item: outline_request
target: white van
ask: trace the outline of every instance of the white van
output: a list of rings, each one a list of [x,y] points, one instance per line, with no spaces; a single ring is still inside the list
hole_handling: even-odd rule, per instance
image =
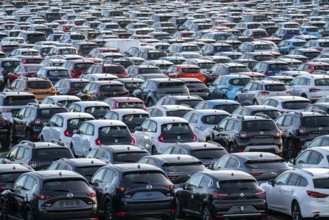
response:
[[[105,45],[103,46],[107,47],[111,47],[119,49],[120,53],[122,53],[122,54],[126,52],[132,47],[140,47],[140,43],[139,40],[133,39],[109,39]]]

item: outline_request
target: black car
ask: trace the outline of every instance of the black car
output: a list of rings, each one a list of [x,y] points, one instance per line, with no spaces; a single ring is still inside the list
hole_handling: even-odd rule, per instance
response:
[[[144,82],[144,80],[135,78],[118,78],[120,79],[116,79],[112,81],[118,81],[124,84],[124,86],[129,92],[129,94],[132,94],[136,89],[140,89]]]
[[[228,154],[228,153],[225,148],[214,142],[213,143],[209,142],[186,142],[184,143],[177,143],[171,146],[170,146],[163,151],[162,154],[179,154],[190,155],[200,160],[207,168],[211,168],[214,161],[218,160],[220,158],[224,155]]]
[[[141,88],[134,91],[133,96],[137,97],[143,100],[146,104],[147,106],[151,106],[155,104],[159,99],[166,95],[170,95],[174,96],[179,95],[189,95],[189,91],[186,85],[183,81],[176,79],[162,79],[157,78],[155,79],[150,79],[145,81]]]
[[[186,214],[199,216],[206,220],[217,219],[236,218],[241,219],[245,218],[258,219],[262,219],[267,217],[267,205],[265,192],[258,185],[254,177],[247,173],[242,171],[229,170],[213,171],[208,170],[195,174],[185,183],[181,184],[176,193],[177,207],[176,217],[182,217]]]
[[[18,177],[24,173],[34,171],[31,167],[21,164],[1,164],[0,169],[0,193],[8,189],[12,189],[14,183],[17,179]],[[1,206],[1,200],[0,202],[0,208]],[[0,218],[1,220],[1,216],[0,214]]]
[[[145,156],[149,156],[150,154],[147,150],[141,147],[132,145],[102,145],[98,147],[93,149],[88,153],[86,157],[89,158],[95,158],[99,159],[104,160],[113,164],[131,163],[135,163],[140,159]]]
[[[315,103],[307,106],[304,110],[304,112],[316,112],[320,113],[329,114],[329,103],[328,103],[322,102],[324,103]]]
[[[85,158],[73,158],[69,159],[67,158],[63,158],[53,162],[48,168],[47,170],[69,170],[74,171],[78,173],[87,179],[88,182],[90,182],[91,178],[98,169],[106,165],[108,165],[108,163],[102,160]]]
[[[67,112],[67,109],[64,107],[60,107],[56,105],[40,104],[32,103],[23,108],[13,117],[11,127],[11,134],[10,138],[12,143],[16,144],[18,138],[34,141],[38,140],[39,135],[43,127],[43,123],[48,121],[54,114],[58,113]]]
[[[289,169],[288,165],[285,163],[284,159],[279,156],[272,153],[264,152],[240,152],[238,153],[234,153],[227,155],[225,155],[216,161],[213,166],[214,170],[224,169],[228,169],[241,170],[246,172],[250,174],[255,177],[258,183],[270,180],[270,179],[274,179],[283,172]]]
[[[58,143],[46,142],[40,142],[22,141],[12,148],[8,154],[3,157],[12,163],[23,163],[27,164],[36,170],[43,170],[47,168],[53,161],[62,158],[73,158],[73,154],[68,148],[63,145],[59,145]]]
[[[271,106],[263,105],[251,105],[247,106],[242,106],[233,111],[232,114],[237,115],[245,116],[260,115],[267,116],[272,119],[274,120],[279,116],[281,115],[280,111],[276,108]]]
[[[155,166],[135,163],[136,164],[121,164],[104,166],[104,167],[98,170],[92,178],[91,182],[97,193],[98,207],[98,214],[104,219],[116,219],[126,217],[162,217],[163,220],[175,220],[176,204],[174,186],[163,171]]]
[[[70,78],[66,78],[59,80],[54,86],[58,95],[76,95],[81,92],[82,92],[83,88],[89,83],[89,81],[84,79]]]
[[[282,145],[281,133],[279,129],[272,119],[270,119],[258,116],[245,116],[231,115],[221,121],[218,126],[215,126],[213,131],[212,140],[219,143],[224,147],[231,153],[235,152],[250,151],[265,151],[274,153],[279,154],[281,153]]]
[[[16,115],[19,110],[29,103],[37,103],[37,101],[34,95],[30,93],[24,92],[4,92],[0,93],[0,112],[1,110],[0,119],[0,136],[1,146],[4,148],[9,148],[10,144],[10,119],[15,115]]]
[[[37,218],[42,219],[56,220],[57,219],[72,219],[93,218],[97,217],[97,206],[96,193],[90,186],[84,177],[72,171],[50,171],[37,171],[25,173],[20,176],[13,185],[13,189],[4,191],[0,197],[1,205],[1,215],[6,219],[21,219],[32,220]]]
[[[192,95],[179,95],[175,96],[171,95],[168,95],[163,97],[155,104],[158,105],[186,105],[191,107],[192,108],[193,108],[203,100],[201,97]]]
[[[297,156],[297,154],[302,148],[305,142],[310,141],[317,137],[321,135],[328,134],[329,132],[329,115],[325,114],[318,113],[312,112],[303,112],[301,113],[286,113],[277,118],[275,122],[283,134],[282,137],[284,146],[284,150],[287,158],[293,158]]]
[[[206,170],[205,166],[204,166],[200,160],[192,156],[188,155],[180,155],[169,154],[165,155],[156,155],[146,156],[142,158],[138,161],[139,163],[155,165],[163,170],[174,184],[179,184],[185,182],[189,177],[195,173]]]
[[[203,99],[209,99],[209,88],[203,83],[198,79],[194,78],[180,78],[181,81],[185,82],[186,85],[189,90],[190,94],[194,96],[198,96],[202,98]]]
[[[311,148],[325,146],[329,146],[329,135],[322,135],[318,137],[313,139],[313,140],[306,142],[305,143],[302,148],[304,150]]]

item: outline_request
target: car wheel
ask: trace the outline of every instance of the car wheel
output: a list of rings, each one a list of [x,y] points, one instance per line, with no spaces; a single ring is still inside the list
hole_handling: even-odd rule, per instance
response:
[[[259,105],[257,100],[255,100],[257,99],[253,100],[253,105]]]
[[[149,98],[147,102],[147,106],[150,107],[154,105],[155,104],[153,100],[150,98]]]
[[[33,212],[29,209],[28,209],[25,214],[24,219],[25,220],[34,220],[35,218]]]
[[[212,217],[209,209],[208,206],[204,206],[204,207],[202,211],[202,220],[213,220],[213,217]]]
[[[186,216],[184,215],[186,214],[182,212],[182,210],[183,208],[181,203],[179,199],[176,199],[176,217],[179,218]]]
[[[108,201],[105,205],[104,208],[104,220],[114,220],[116,219],[114,215],[113,208],[111,202]]]
[[[157,150],[155,146],[153,146],[151,150],[151,154],[153,155],[157,155],[158,154]]]
[[[10,142],[14,144],[17,144],[17,140],[16,133],[14,127],[14,125],[11,126],[10,138]]]
[[[294,201],[292,205],[292,219],[295,220],[300,220],[304,219],[301,214],[300,208],[298,202]]]
[[[292,140],[289,140],[286,144],[286,150],[288,159],[293,158],[294,158],[296,153],[296,148],[295,150],[294,144]]]
[[[75,157],[77,158],[77,156],[75,152],[75,149],[72,143],[70,146],[70,149],[72,153],[74,156]]]

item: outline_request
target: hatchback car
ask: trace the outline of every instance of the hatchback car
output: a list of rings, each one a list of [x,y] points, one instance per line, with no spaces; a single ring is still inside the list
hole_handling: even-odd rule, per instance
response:
[[[278,109],[281,113],[288,112],[302,112],[307,106],[311,104],[311,101],[306,98],[297,96],[272,96],[274,97],[267,98],[260,104],[263,105],[269,105],[274,107]]]
[[[254,115],[258,116],[262,116],[266,117],[267,116],[272,119],[274,120],[279,116],[281,115],[280,111],[274,107],[273,106],[261,105],[251,105],[249,106],[244,106],[237,109],[231,114],[235,115],[248,116]]]
[[[189,106],[193,108],[199,103],[204,100],[198,96],[191,95],[189,96],[177,95],[179,96],[167,95],[158,100],[159,101],[155,104],[158,105],[184,105]]]
[[[48,79],[54,84],[59,80],[64,78],[68,78],[70,77],[69,73],[67,69],[63,67],[43,67],[39,69],[36,74],[37,77]]]
[[[176,211],[176,203],[174,190],[174,186],[162,170],[152,165],[142,164],[134,163],[136,164],[123,164],[109,165],[99,169],[91,179],[91,183],[96,190],[99,203],[98,208],[99,215],[105,219],[128,217],[160,217],[165,220],[174,220]]]
[[[321,146],[313,147],[309,148],[301,152],[297,157],[290,160],[290,165],[297,169],[308,168],[329,168],[329,162],[327,158],[329,157],[329,149],[328,144],[327,146],[319,147]]]
[[[91,114],[95,119],[103,118],[104,116],[110,109],[109,105],[103,102],[99,101],[82,101],[78,102],[75,102],[70,105],[67,109],[69,112],[83,112]]]
[[[1,193],[6,190],[14,188],[13,187],[13,185],[20,175],[24,174],[22,173],[30,172],[34,171],[31,167],[26,165],[20,164],[1,164],[0,173],[0,193]],[[3,205],[1,199],[0,200],[0,208],[1,210],[1,205]],[[3,219],[3,217],[0,213],[0,217],[2,217]]]
[[[177,217],[182,217],[186,214],[200,216],[204,219],[231,218],[242,218],[246,217],[254,219],[262,219],[267,217],[267,208],[266,193],[258,185],[254,177],[247,173],[242,171],[231,170],[213,171],[208,170],[192,175],[185,183],[181,184],[176,193],[177,199]]]
[[[79,79],[65,78],[58,81],[57,82],[54,86],[56,90],[57,95],[76,95],[80,92],[81,92],[83,88],[87,85],[89,81],[84,79]]]
[[[209,109],[213,109],[227,111],[228,113],[232,113],[233,111],[241,106],[239,102],[231,100],[223,99],[211,99],[213,100],[208,100],[200,102],[194,109],[196,110]]]
[[[25,173],[17,179],[13,186],[13,190],[4,191],[1,197],[1,202],[3,205],[1,210],[2,214],[5,218],[12,218],[35,219],[35,215],[44,219],[58,219],[67,218],[72,219],[93,218],[97,216],[97,201],[95,192],[88,183],[85,178],[73,171],[46,171],[37,171]]]

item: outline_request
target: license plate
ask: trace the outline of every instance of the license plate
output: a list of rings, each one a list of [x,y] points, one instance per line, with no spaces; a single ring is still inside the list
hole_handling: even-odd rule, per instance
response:
[[[79,206],[79,200],[62,200],[64,201],[60,201],[60,206],[63,207],[74,207]]]

